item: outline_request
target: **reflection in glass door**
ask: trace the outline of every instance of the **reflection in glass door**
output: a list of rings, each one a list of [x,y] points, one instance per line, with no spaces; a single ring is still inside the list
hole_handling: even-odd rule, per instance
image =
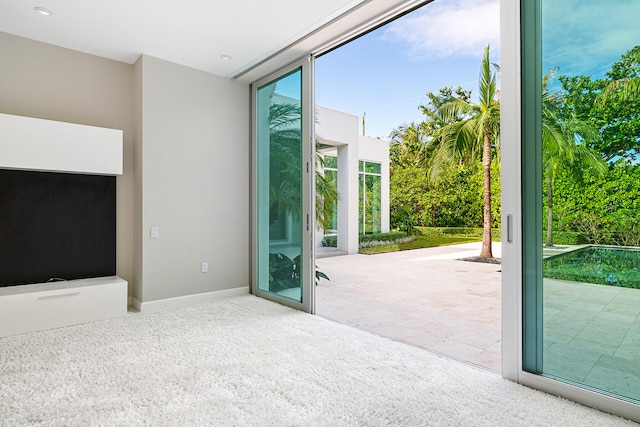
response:
[[[524,249],[524,306],[525,310],[523,368],[528,371],[635,403],[640,402],[640,201],[640,29],[635,18],[640,12],[640,3],[619,0],[606,2],[591,0],[537,0],[537,9],[528,5],[523,11],[524,39],[539,41],[540,50],[525,48],[523,94]]]
[[[310,140],[303,136],[309,132],[309,126],[305,122],[309,108],[305,106],[303,64],[280,76],[257,83],[255,92],[256,188],[256,259],[256,294],[280,301],[311,312],[311,278],[313,273],[311,263],[310,234],[312,208],[310,208],[310,177],[308,161],[310,149],[304,144]]]

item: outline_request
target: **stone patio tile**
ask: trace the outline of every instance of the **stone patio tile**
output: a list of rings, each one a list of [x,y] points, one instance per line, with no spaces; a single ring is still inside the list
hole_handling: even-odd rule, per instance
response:
[[[467,256],[477,255],[479,244],[466,244],[446,247],[415,250],[370,256],[364,255],[354,255],[316,260],[321,270],[330,276],[331,282],[324,282],[317,289],[317,314],[404,342],[463,360],[464,354],[473,355],[473,360],[466,361],[499,372],[501,351],[499,342],[500,332],[501,303],[500,299],[501,283],[500,266],[454,260],[463,253],[470,252]],[[500,257],[499,244],[493,253]],[[336,303],[336,300],[347,300],[351,303]],[[478,348],[466,343],[477,344]],[[460,342],[453,340],[454,335]]]
[[[563,344],[555,343],[546,350],[543,354],[543,371],[546,374],[581,383],[586,377],[602,355],[602,353],[568,344]]]
[[[588,322],[571,319],[572,318],[566,319],[563,317],[557,316],[552,319],[543,318],[544,330],[544,337],[551,339],[552,336],[567,336],[572,338],[576,336],[587,326]]]
[[[588,375],[585,380],[586,385],[593,386],[609,392],[621,395],[635,400],[640,401],[640,366],[636,363],[630,363],[629,359],[606,355],[601,358]]]
[[[399,340],[415,346],[427,349],[432,346],[442,341],[443,339],[437,338],[430,334],[426,334],[421,330],[409,330],[409,334]]]
[[[488,369],[497,373],[500,373],[502,368],[501,365],[501,356],[500,352],[498,352],[487,350],[483,350],[477,354],[472,354],[468,355],[466,361],[479,366],[484,367]]]
[[[486,334],[486,331],[478,330],[473,330],[461,333],[450,336],[450,340],[473,346],[484,350],[488,350],[494,346],[500,343],[500,335],[492,335]]]
[[[615,356],[622,357],[632,361],[631,363],[635,363],[640,366],[640,335],[637,335],[638,331],[633,333],[629,331],[618,348],[615,353]]]
[[[429,348],[429,349],[439,353],[446,354],[458,359],[470,362],[474,360],[478,359],[483,349],[469,345],[450,340],[446,340],[435,344]]]
[[[604,355],[609,355],[614,356],[617,350],[618,350],[618,346],[610,345],[606,343],[599,341],[590,341],[584,340],[580,338],[574,338],[568,343],[580,348],[590,349],[591,350],[602,353]]]
[[[593,320],[597,323],[605,324],[606,323],[617,326],[624,325],[627,329],[632,327],[636,319],[631,312],[631,314],[618,311],[604,311],[599,313],[597,317]],[[640,304],[636,309],[637,312],[640,313]]]
[[[597,345],[603,344],[608,346],[619,347],[626,335],[627,331],[626,329],[616,328],[615,325],[605,324],[605,325],[592,322],[576,335],[578,339],[593,343]]]
[[[630,317],[635,318],[638,316],[638,312],[640,305],[640,303],[636,304],[626,304],[621,301],[616,300],[616,301],[609,304],[602,311],[608,313],[613,313]]]
[[[349,323],[361,327],[365,328],[381,324],[387,321],[387,317],[391,312],[375,311],[368,311],[362,307],[358,312],[354,312],[353,314],[345,316]]]
[[[631,305],[637,307],[640,302],[640,289],[620,288],[620,293],[616,296],[614,300],[618,303],[624,305]]]

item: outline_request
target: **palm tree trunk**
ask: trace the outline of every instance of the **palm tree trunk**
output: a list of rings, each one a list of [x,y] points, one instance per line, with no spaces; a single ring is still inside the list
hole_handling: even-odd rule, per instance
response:
[[[488,129],[484,129],[483,157],[484,191],[483,234],[482,247],[480,255],[480,258],[493,258],[492,251],[492,247],[491,224],[492,220],[491,215],[491,178],[490,174],[491,160],[491,144],[490,135]]]
[[[553,239],[552,235],[553,225],[553,207],[552,190],[553,192],[552,183],[552,179],[548,176],[546,180],[547,188],[547,207],[548,211],[547,220],[547,233],[545,246],[549,247],[553,247]]]

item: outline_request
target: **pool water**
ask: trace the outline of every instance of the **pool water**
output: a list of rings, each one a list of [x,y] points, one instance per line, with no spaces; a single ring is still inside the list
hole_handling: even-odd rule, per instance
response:
[[[631,288],[640,289],[640,248],[622,248],[598,246],[593,246],[564,254],[556,255],[543,260],[543,267],[544,277],[577,282],[598,284]]]

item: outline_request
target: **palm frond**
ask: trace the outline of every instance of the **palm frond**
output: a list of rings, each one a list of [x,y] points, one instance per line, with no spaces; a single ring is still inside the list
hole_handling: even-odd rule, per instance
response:
[[[625,102],[640,96],[640,77],[635,77],[633,78],[626,78],[613,81],[606,85],[596,98],[595,105],[601,107],[612,101],[621,102]]]

